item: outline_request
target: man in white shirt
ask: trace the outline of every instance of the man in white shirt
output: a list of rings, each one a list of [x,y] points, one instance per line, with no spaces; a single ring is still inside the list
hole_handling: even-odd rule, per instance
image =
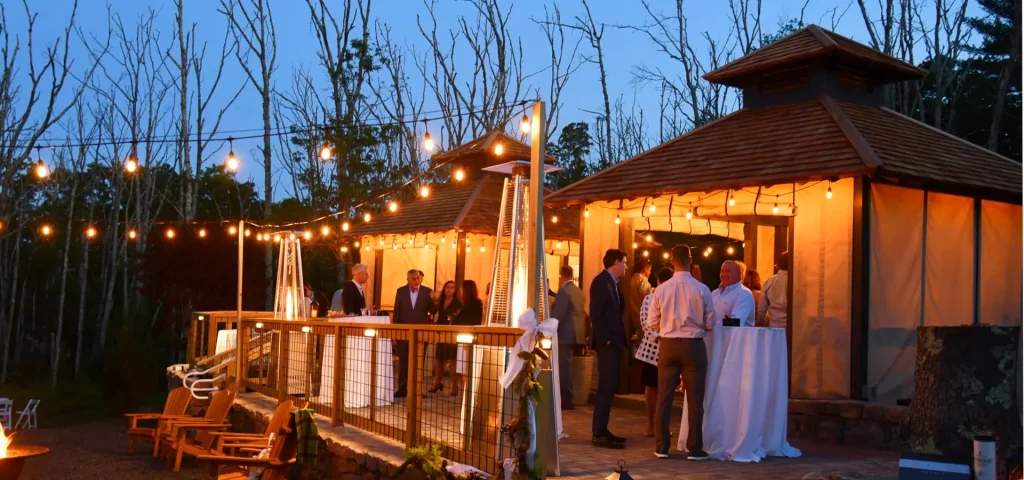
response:
[[[704,393],[707,369],[707,353],[703,338],[713,327],[714,309],[711,292],[707,286],[693,278],[689,272],[691,262],[690,247],[683,245],[678,245],[672,248],[672,261],[675,271],[672,278],[657,287],[649,304],[647,321],[651,329],[659,333],[658,389],[655,457],[668,459],[669,443],[669,424],[674,393],[682,378],[688,412],[687,455],[688,460],[704,460],[709,457],[703,450],[703,435]]]
[[[772,328],[786,328],[788,321],[788,299],[787,295],[788,281],[788,251],[780,254],[775,266],[779,267],[777,273],[765,282],[761,294],[761,300],[758,306],[756,319],[759,324],[766,324]],[[769,317],[765,323],[766,313]]]
[[[729,260],[722,264],[720,274],[720,287],[711,294],[715,308],[715,326],[722,325],[724,318],[739,319],[739,326],[755,326],[754,318],[756,307],[752,292],[741,284],[744,272],[737,262]]]

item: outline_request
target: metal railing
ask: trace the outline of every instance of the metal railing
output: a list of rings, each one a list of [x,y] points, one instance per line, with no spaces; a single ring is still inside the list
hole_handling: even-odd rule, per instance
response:
[[[512,447],[506,443],[500,429],[515,416],[519,398],[510,390],[504,390],[498,382],[510,349],[523,331],[516,328],[375,324],[316,321],[296,322],[243,318],[238,333],[238,352],[249,352],[238,366],[238,386],[276,398],[306,401],[317,413],[331,418],[334,424],[346,424],[414,446],[438,444],[446,458],[495,473],[502,459],[512,456]]]
[[[225,330],[233,330],[237,328],[238,311],[205,311],[203,312],[194,312],[191,316],[187,341],[185,362],[191,365],[215,355],[218,332]],[[273,319],[273,312],[244,311],[240,313],[242,319]]]

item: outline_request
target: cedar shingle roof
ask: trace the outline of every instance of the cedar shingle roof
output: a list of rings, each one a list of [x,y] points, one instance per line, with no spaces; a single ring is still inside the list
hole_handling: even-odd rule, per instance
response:
[[[763,47],[707,74],[703,78],[709,81],[737,87],[754,83],[757,76],[771,70],[777,70],[800,63],[805,64],[817,61],[841,63],[854,66],[871,74],[873,78],[883,83],[922,78],[927,72],[917,67],[882,53],[869,47],[815,25],[809,25],[773,43]]]
[[[440,232],[455,230],[471,233],[496,234],[503,190],[503,176],[490,173],[485,173],[474,181],[447,184],[434,189],[428,198],[417,197],[401,205],[396,213],[380,212],[368,223],[356,223],[347,234],[357,236]],[[576,240],[579,236],[579,210],[573,207],[544,208],[546,216],[559,215],[559,223],[546,222],[545,237],[551,239]]]
[[[890,110],[834,101],[828,96],[807,102],[754,109],[742,109],[569,186],[547,197],[550,203],[562,204],[641,197],[699,191],[872,175],[943,190],[1021,203],[1021,165],[1001,156]]]
[[[465,163],[475,163],[481,160],[485,160],[485,166],[497,165],[514,160],[531,160],[531,146],[524,143],[506,134],[501,127],[462,144],[451,150],[435,155],[431,160],[437,164],[448,162]],[[494,147],[498,143],[502,143],[504,152],[499,156],[494,153]],[[545,163],[555,164],[555,159],[546,154]]]

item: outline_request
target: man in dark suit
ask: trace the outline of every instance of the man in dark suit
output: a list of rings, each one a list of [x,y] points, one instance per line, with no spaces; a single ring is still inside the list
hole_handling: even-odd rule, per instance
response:
[[[361,264],[357,264],[352,267],[351,272],[352,280],[345,282],[342,289],[335,293],[332,303],[332,310],[341,311],[347,315],[359,315],[366,306],[364,288],[369,276],[367,265]]]
[[[621,250],[609,249],[603,257],[604,270],[593,279],[590,288],[590,313],[592,325],[592,346],[597,353],[599,378],[592,425],[592,444],[604,448],[625,448],[625,438],[614,436],[607,428],[614,394],[618,389],[621,356],[627,347],[623,317],[625,311],[624,300],[618,281],[626,274],[626,254]]]
[[[552,311],[552,317],[559,320],[558,329],[559,357],[559,373],[561,400],[561,409],[566,410],[574,410],[574,393],[572,389],[572,379],[571,360],[575,346],[584,344],[584,330],[583,291],[574,283],[574,271],[570,265],[562,265],[559,278],[560,285]]]
[[[407,271],[407,285],[397,289],[394,303],[393,324],[430,324],[430,315],[436,312],[436,307],[431,299],[431,290],[427,287],[421,285],[423,277],[417,269]],[[403,397],[407,395],[408,378],[409,344],[408,340],[398,340],[396,348],[396,352],[399,357],[398,385],[394,397]]]

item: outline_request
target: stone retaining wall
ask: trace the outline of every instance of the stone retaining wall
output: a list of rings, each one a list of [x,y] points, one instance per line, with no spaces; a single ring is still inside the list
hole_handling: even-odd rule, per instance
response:
[[[900,451],[902,442],[900,435],[900,423],[907,407],[846,400],[811,400],[789,399],[788,438],[794,438],[871,448]]]

